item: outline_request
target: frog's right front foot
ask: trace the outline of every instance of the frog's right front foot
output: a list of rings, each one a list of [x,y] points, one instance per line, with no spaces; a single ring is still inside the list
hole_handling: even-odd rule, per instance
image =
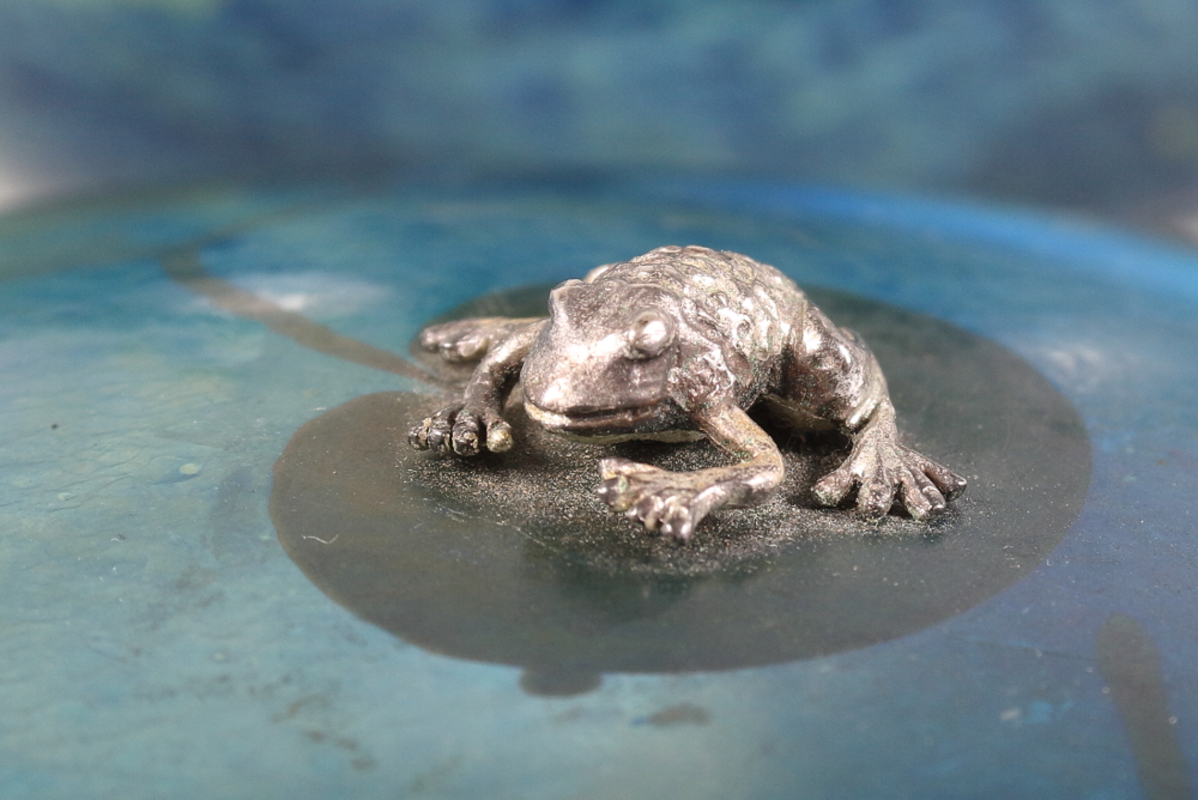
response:
[[[460,456],[473,456],[484,450],[498,453],[510,449],[513,443],[510,426],[499,414],[489,410],[467,408],[460,402],[445,407],[411,428],[408,438],[409,444],[416,450],[430,450],[439,454],[455,453]]]
[[[707,481],[698,473],[678,473],[621,458],[603,458],[599,464],[602,480],[597,489],[600,498],[614,510],[641,524],[649,531],[659,531],[663,534],[685,542],[691,537],[697,524],[711,511],[726,501],[728,486]]]

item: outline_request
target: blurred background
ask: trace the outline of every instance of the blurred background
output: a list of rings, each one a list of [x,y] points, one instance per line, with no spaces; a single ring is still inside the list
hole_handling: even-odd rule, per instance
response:
[[[420,176],[465,179],[498,175],[550,175],[578,178],[628,173],[721,175],[984,198],[1079,210],[1197,238],[1198,183],[1198,3],[1187,0],[550,0],[0,0],[0,207],[120,187],[227,178]]]

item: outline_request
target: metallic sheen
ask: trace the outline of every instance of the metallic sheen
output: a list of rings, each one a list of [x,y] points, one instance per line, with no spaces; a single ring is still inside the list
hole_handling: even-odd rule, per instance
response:
[[[886,381],[872,352],[856,334],[835,325],[781,272],[742,255],[695,246],[665,246],[628,261],[598,267],[581,280],[568,280],[551,291],[549,319],[475,318],[434,325],[421,332],[420,345],[450,361],[479,361],[460,399],[413,427],[408,438],[415,449],[467,456],[509,449],[514,442],[501,410],[517,381],[521,382],[528,416],[553,433],[605,442],[632,439],[679,440],[701,434],[737,460],[737,464],[675,473],[618,457],[601,460],[599,494],[611,507],[651,529],[686,541],[706,514],[721,507],[756,505],[771,494],[783,478],[783,462],[776,443],[745,412],[759,403],[798,429],[837,429],[851,439],[853,449],[843,463],[815,484],[814,495],[823,505],[837,506],[854,492],[857,511],[868,518],[882,517],[897,503],[915,520],[929,519],[965,489],[965,479],[900,443]]]

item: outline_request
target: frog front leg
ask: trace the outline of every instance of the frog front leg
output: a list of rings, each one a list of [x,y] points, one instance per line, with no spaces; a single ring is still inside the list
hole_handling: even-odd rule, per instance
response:
[[[698,523],[710,512],[720,507],[753,505],[765,499],[781,482],[784,470],[781,454],[771,438],[741,409],[729,400],[702,408],[694,417],[694,423],[715,445],[742,461],[732,465],[687,472],[674,472],[620,458],[605,458],[600,463],[601,482],[597,489],[599,496],[612,508],[641,523],[647,528],[684,541],[689,539]]]
[[[867,345],[855,333],[836,327],[816,308],[809,305],[801,335],[797,340],[788,371],[791,407],[807,419],[829,423],[843,431],[853,441],[851,453],[840,466],[814,484],[814,495],[821,504],[832,506],[840,504],[855,488],[857,511],[870,519],[886,515],[896,501],[918,522],[944,510],[948,501],[966,489],[966,479],[900,443],[896,416],[880,366]]]
[[[461,456],[473,456],[484,450],[503,452],[512,446],[511,426],[502,418],[502,410],[507,397],[518,378],[526,355],[546,319],[515,320],[503,318],[493,318],[486,320],[466,320],[429,328],[436,335],[421,337],[421,344],[431,349],[439,349],[447,360],[468,360],[459,356],[464,349],[473,349],[472,357],[480,351],[485,352],[465,388],[460,402],[451,403],[413,427],[409,433],[408,442],[416,450],[430,450],[442,454],[451,452]],[[469,343],[467,347],[454,347],[454,341]]]

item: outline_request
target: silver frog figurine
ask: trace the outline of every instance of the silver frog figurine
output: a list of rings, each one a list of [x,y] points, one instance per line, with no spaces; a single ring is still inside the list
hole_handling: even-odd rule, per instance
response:
[[[840,503],[856,488],[856,508],[869,519],[886,515],[896,501],[917,521],[941,512],[967,485],[963,478],[900,443],[885,379],[873,354],[857,335],[834,325],[793,282],[775,269],[739,254],[694,246],[665,246],[627,261],[598,267],[581,280],[568,280],[551,290],[548,318],[476,318],[430,326],[421,332],[420,345],[451,362],[479,361],[460,399],[411,428],[408,441],[416,449],[467,456],[512,448],[511,426],[501,416],[509,393],[520,380],[527,416],[550,432],[599,443],[638,439],[677,441],[706,437],[738,463],[688,472],[674,472],[620,458],[601,459],[599,495],[615,510],[663,534],[687,541],[703,517],[723,506],[748,506],[764,501],[783,479],[784,463],[776,443],[745,412],[758,403],[800,429],[838,429],[853,441],[847,460],[813,486],[816,500],[831,507]]]

